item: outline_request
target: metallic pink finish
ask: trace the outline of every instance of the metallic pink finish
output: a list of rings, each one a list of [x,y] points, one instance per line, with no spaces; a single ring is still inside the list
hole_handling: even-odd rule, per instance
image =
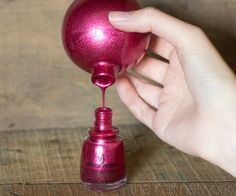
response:
[[[136,64],[143,57],[146,48],[149,42],[149,38],[148,34],[136,33],[129,33],[118,30],[109,23],[108,16],[109,11],[126,11],[140,9],[139,5],[133,0],[77,0],[71,5],[66,14],[64,20],[62,32],[62,36],[64,47],[68,55],[76,65],[89,72],[92,72],[95,65],[104,64],[110,65],[115,67],[115,73],[122,72]]]
[[[93,83],[97,85],[102,89],[103,95],[103,106],[105,101],[105,89],[115,82],[115,76],[130,68],[139,62],[144,55],[149,42],[149,35],[140,33],[130,33],[121,31],[115,28],[109,23],[108,17],[109,11],[128,11],[140,9],[140,7],[135,0],[76,0],[70,7],[67,12],[64,19],[62,33],[62,38],[64,47],[68,55],[74,63],[84,70],[93,74],[91,77]],[[94,127],[89,130],[89,136],[85,139],[81,155],[81,180],[89,188],[98,191],[111,190],[118,188],[126,183],[125,155],[123,142],[118,136],[118,129],[112,126],[112,109],[103,107],[95,110],[95,120]]]
[[[98,108],[95,112],[95,118],[94,127],[89,130],[89,135],[86,139],[84,143],[81,155],[81,179],[83,183],[88,184],[111,184],[126,178],[125,159],[124,146],[122,140],[118,136],[118,129],[113,127],[112,126],[112,110],[109,108],[103,108]]]

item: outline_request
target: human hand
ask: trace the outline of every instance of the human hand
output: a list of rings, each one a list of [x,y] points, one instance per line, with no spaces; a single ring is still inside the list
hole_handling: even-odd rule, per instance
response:
[[[235,121],[236,115],[236,81],[235,76],[220,55],[200,28],[184,22],[161,12],[153,8],[146,8],[137,11],[127,12],[110,12],[109,18],[112,25],[121,30],[131,32],[151,32],[156,35],[152,37],[149,49],[155,53],[169,60],[169,64],[146,55],[146,57],[133,69],[137,72],[161,84],[163,84],[164,88],[160,88],[133,76],[127,75],[117,79],[117,88],[119,96],[123,102],[139,120],[151,129],[164,141],[184,152],[192,155],[201,157],[217,165],[236,176],[236,125]]]

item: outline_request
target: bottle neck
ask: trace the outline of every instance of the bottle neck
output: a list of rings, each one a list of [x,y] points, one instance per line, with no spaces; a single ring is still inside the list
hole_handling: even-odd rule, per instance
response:
[[[94,130],[97,131],[111,131],[113,130],[112,123],[112,109],[105,107],[101,107],[97,109],[96,108],[95,113]]]
[[[110,86],[115,83],[115,79],[117,70],[116,66],[113,64],[108,63],[104,62],[99,62],[94,65],[92,69],[92,75],[91,79],[93,83],[101,88],[106,88]]]

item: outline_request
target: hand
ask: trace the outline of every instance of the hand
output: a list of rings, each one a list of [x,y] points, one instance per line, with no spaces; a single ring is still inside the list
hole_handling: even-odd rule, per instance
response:
[[[133,76],[127,75],[117,79],[117,89],[120,97],[123,102],[139,120],[151,129],[164,141],[184,152],[192,155],[201,157],[217,165],[236,176],[236,88],[236,81],[235,76],[201,29],[197,27],[179,20],[153,8],[147,8],[136,11],[128,12],[110,12],[109,18],[112,25],[121,30],[129,32],[151,32],[156,35],[152,37],[149,49],[170,61],[167,63],[147,56],[135,67],[135,71],[159,83],[163,84],[164,88],[160,88]]]

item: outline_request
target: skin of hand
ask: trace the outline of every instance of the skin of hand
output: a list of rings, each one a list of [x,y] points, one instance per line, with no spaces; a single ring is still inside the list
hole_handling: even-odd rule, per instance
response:
[[[169,60],[169,63],[164,62],[146,55],[144,59],[134,68],[135,71],[163,85],[165,88],[160,88],[140,79],[127,74],[117,79],[116,86],[120,97],[122,101],[136,117],[139,120],[153,130],[157,136],[167,143],[188,154],[200,157],[212,163],[217,165],[236,177],[236,77],[217,51],[205,34],[200,28],[184,22],[166,14],[154,8],[145,8],[136,11],[126,12],[110,12],[109,17],[110,23],[118,29],[129,32],[138,32],[142,33],[149,32],[153,33],[149,49],[155,53]]]

